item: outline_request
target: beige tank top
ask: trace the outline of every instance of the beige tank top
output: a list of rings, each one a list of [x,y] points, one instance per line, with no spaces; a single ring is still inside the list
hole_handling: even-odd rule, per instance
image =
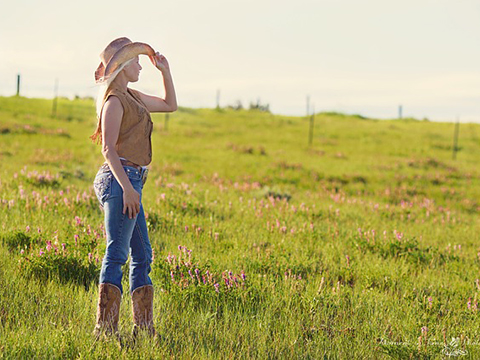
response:
[[[104,103],[113,95],[119,98],[124,110],[118,138],[116,145],[116,150],[119,156],[141,166],[146,166],[151,162],[152,156],[151,135],[153,128],[153,123],[151,119],[150,114],[146,106],[141,100],[138,91],[129,88],[125,91],[121,89],[114,84],[112,84],[105,94]]]

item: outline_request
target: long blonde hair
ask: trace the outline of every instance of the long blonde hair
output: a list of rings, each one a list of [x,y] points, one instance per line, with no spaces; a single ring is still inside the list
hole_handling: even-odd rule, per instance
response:
[[[105,96],[110,86],[117,76],[124,68],[126,66],[132,62],[136,58],[133,58],[120,65],[106,80],[98,84],[99,89],[96,100],[96,104],[97,126],[95,132],[89,137],[92,141],[98,143],[102,144],[102,136],[101,119],[101,115],[105,101]]]

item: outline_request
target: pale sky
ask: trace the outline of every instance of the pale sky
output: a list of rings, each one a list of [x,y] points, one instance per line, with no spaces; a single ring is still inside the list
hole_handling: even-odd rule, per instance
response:
[[[180,105],[191,107],[215,107],[216,93],[220,88],[220,106],[232,104],[239,100],[245,105],[257,100],[269,104],[273,113],[305,116],[307,94],[316,111],[337,111],[381,118],[397,117],[399,103],[403,105],[403,115],[442,121],[456,120],[480,122],[480,0],[299,0],[293,1],[243,0],[107,1],[84,0],[77,2],[50,0],[15,0],[2,4],[0,15],[0,96],[15,95],[17,72],[22,76],[21,94],[30,97],[53,97],[55,78],[59,78],[59,94],[67,97],[97,95],[93,75],[100,61],[99,54],[112,39],[122,36],[148,44],[166,56],[170,63]],[[150,63],[147,57],[141,56],[142,71],[139,82],[130,86],[150,94],[163,95],[161,75]]]

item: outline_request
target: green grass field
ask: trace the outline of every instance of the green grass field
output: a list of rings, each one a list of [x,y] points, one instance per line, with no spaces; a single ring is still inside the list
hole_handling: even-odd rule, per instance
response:
[[[57,119],[50,118],[52,100],[0,96],[0,359],[150,359],[154,358],[203,359],[434,359],[452,356],[480,359],[479,293],[480,289],[480,224],[477,213],[480,208],[480,125],[461,124],[457,160],[452,160],[454,124],[413,120],[378,120],[332,113],[316,114],[313,145],[309,147],[307,118],[280,116],[262,112],[182,108],[171,116],[166,130],[164,114],[154,114],[153,159],[142,197],[155,256],[151,277],[155,285],[154,322],[161,339],[156,343],[144,336],[134,348],[119,348],[115,340],[94,342],[92,332],[95,322],[98,276],[104,249],[103,216],[91,184],[103,159],[99,147],[89,140],[96,123],[93,101],[59,99]],[[127,339],[132,327],[130,296],[126,291],[123,296],[119,328]],[[124,288],[128,288],[128,276],[124,275]]]

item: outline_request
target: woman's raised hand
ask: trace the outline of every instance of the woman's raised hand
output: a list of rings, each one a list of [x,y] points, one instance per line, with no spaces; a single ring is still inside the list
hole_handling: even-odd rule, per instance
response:
[[[169,71],[169,65],[167,59],[162,55],[158,52],[157,53],[156,51],[155,56],[149,56],[150,59],[153,65],[158,69],[163,72],[165,71]]]

